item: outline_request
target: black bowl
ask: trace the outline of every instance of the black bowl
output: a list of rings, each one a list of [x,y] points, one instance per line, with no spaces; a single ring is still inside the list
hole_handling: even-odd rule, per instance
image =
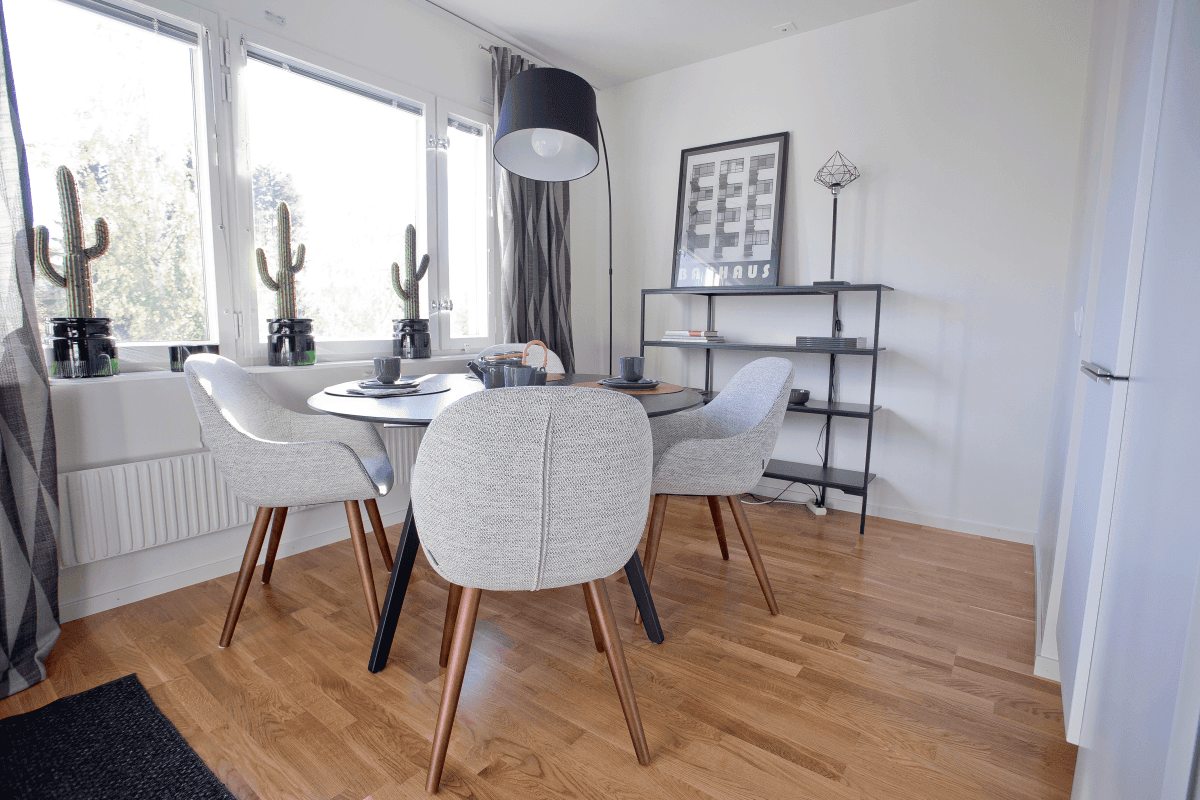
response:
[[[792,389],[790,393],[790,404],[795,405],[804,405],[808,400],[810,396],[810,390],[804,389]]]

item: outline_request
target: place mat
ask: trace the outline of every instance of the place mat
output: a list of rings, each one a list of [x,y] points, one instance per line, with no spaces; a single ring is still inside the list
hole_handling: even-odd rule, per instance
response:
[[[581,383],[571,384],[574,386],[592,388],[601,388],[633,395],[652,395],[676,393],[684,391],[685,387],[677,385],[661,382],[655,387],[651,389],[635,390],[617,389],[603,385],[598,382],[585,382]]]
[[[129,675],[93,689],[55,701],[37,710],[0,720],[0,785],[4,797],[14,800],[60,798],[95,800],[186,797],[190,800],[234,800],[234,796],[218,780],[151,699],[135,675]]]
[[[358,381],[351,381],[326,388],[324,392],[332,396],[383,398],[394,397],[414,397],[437,394],[449,391],[450,387],[442,381],[432,382],[428,385],[421,384],[411,389],[395,389],[391,390],[375,389],[360,389]]]

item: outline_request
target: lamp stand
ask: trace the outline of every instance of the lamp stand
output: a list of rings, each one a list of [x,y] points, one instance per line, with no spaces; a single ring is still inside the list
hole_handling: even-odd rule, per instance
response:
[[[609,307],[608,322],[608,374],[613,375],[613,269],[612,236],[613,227],[612,216],[612,204],[611,175],[607,150],[602,124],[597,117],[597,125],[599,129],[602,147],[604,154],[608,204],[608,303]]]
[[[833,186],[831,189],[833,196],[832,229],[831,244],[830,281],[814,281],[813,285],[817,286],[838,285],[848,285],[848,281],[835,280],[836,241],[837,221],[838,189],[841,187]]]

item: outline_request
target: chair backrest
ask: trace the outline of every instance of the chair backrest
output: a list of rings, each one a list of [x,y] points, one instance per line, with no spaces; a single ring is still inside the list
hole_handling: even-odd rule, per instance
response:
[[[534,345],[529,351],[529,364],[536,366],[541,366],[543,361],[543,353],[545,354],[546,368],[549,373],[561,374],[565,372],[563,363],[557,354],[550,350]],[[477,354],[480,358],[498,353],[513,351],[522,351],[526,347],[526,343],[503,343],[486,347]]]
[[[794,377],[794,368],[788,360],[775,356],[755,360],[738,371],[712,402],[703,408],[708,428],[718,430],[721,439],[753,431],[763,439],[760,456],[766,457],[773,450],[786,410]]]
[[[629,560],[643,532],[651,489],[652,447],[648,419],[640,404],[629,396],[607,390],[570,387],[493,389],[470,395],[447,408],[429,425],[412,471],[411,498],[420,540],[434,569],[456,585],[487,590],[530,590],[582,583],[612,574]]]
[[[184,370],[206,441],[219,440],[222,432],[228,430],[270,441],[287,441],[287,435],[281,407],[263,390],[243,368],[227,358],[212,354],[196,354],[186,360]]]

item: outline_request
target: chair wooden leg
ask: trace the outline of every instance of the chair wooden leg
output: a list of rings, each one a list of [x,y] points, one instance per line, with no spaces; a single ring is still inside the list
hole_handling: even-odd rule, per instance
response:
[[[462,601],[459,606],[438,717],[436,725],[426,790],[430,795],[438,791],[469,654],[482,590],[475,588],[464,588],[462,592]]]
[[[605,648],[602,630],[593,608],[586,585],[580,584],[584,592],[585,600],[595,645],[597,652],[605,652]]]
[[[621,642],[603,578],[583,584],[591,611],[599,621],[609,665],[622,707],[636,755],[640,764],[647,766],[650,762],[649,750]]]
[[[459,610],[463,587],[455,584],[450,584],[447,600],[447,605],[444,623],[439,664],[442,668],[447,667],[448,659],[450,653],[457,615]]]
[[[373,530],[382,555],[386,570],[390,573],[393,568],[393,558],[377,503],[376,499],[370,498],[364,501]]]
[[[668,496],[663,494],[653,496],[646,548],[646,556],[643,562],[643,567],[646,577],[647,587],[651,581],[661,541],[661,534],[666,508]],[[640,611],[635,611],[634,623],[640,623]]]
[[[288,511],[288,507],[276,507],[274,512],[270,535],[267,546],[267,550],[261,579],[263,584],[268,584],[271,576],[285,521]]]
[[[268,524],[272,516],[273,509],[269,507],[259,507],[246,549],[219,643],[220,648],[225,648],[230,644],[255,568],[266,535]]]
[[[734,517],[735,521],[771,614],[776,616],[779,611],[768,577],[742,504],[738,496],[728,496],[727,500]]]
[[[725,530],[722,513],[718,498],[715,496],[707,496],[707,500],[714,524],[721,553],[724,560],[729,560],[729,554]]]
[[[375,590],[373,575],[360,509],[357,500],[349,500],[344,503],[349,524],[353,546],[358,564],[368,611],[371,620],[373,632],[377,629],[380,614],[377,596]]]

